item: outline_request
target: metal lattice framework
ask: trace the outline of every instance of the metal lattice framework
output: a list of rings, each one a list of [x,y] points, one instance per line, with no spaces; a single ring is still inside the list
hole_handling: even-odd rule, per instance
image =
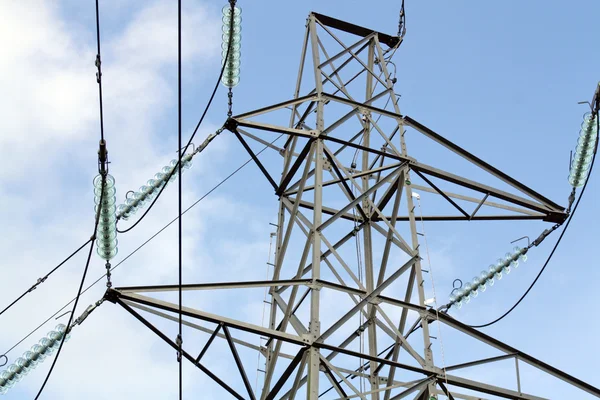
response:
[[[484,394],[510,399],[542,399],[522,392],[518,363],[526,363],[599,398],[600,390],[547,364],[466,325],[426,305],[422,262],[413,197],[413,189],[435,196],[449,207],[446,215],[423,215],[423,221],[538,220],[559,223],[566,219],[565,209],[401,112],[394,89],[395,78],[389,60],[401,39],[311,12],[308,18],[296,88],[291,100],[233,117],[226,125],[252,157],[279,199],[275,260],[271,280],[261,281],[187,284],[183,291],[215,291],[229,289],[268,288],[270,299],[269,323],[266,327],[184,306],[185,325],[211,335],[199,355],[191,354],[184,345],[183,356],[237,399],[294,399],[302,396],[316,400],[331,383],[333,398],[390,399],[443,397],[447,398],[478,399]],[[178,345],[138,311],[177,321],[178,305],[151,296],[154,292],[177,292],[177,285],[116,288],[108,291],[106,298],[124,307],[175,349]],[[434,359],[431,343],[430,324],[441,323],[499,351],[502,355],[443,368]],[[450,154],[458,155],[490,181],[502,183],[504,190],[422,163],[408,152],[405,133],[409,131],[440,145]],[[453,375],[454,370],[514,358],[517,381],[517,391]],[[230,351],[246,391],[233,387],[201,362],[203,357],[215,340],[226,340]],[[264,382],[261,392],[252,388],[238,346],[259,351],[265,358]],[[267,145],[283,157],[283,169],[259,160],[253,145]],[[235,337],[240,331],[265,338],[263,347]],[[286,144],[279,148],[273,141],[273,135],[282,134]],[[332,305],[327,292],[348,300]],[[349,254],[356,244],[362,250],[355,261]],[[340,49],[328,54],[327,43]],[[355,378],[365,379],[367,384],[359,387]],[[401,351],[406,353],[407,362],[399,362]],[[291,112],[288,123],[279,116]],[[481,395],[460,393],[466,389]],[[348,46],[342,38],[355,41]],[[366,346],[357,344],[363,337]]]

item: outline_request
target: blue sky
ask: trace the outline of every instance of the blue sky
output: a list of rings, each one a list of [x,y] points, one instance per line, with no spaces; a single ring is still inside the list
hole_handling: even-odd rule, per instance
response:
[[[574,148],[585,107],[576,102],[590,100],[599,79],[595,49],[600,4],[592,1],[466,2],[407,1],[407,35],[394,60],[398,68],[397,91],[402,111],[564,206],[570,190],[567,180],[569,152]],[[0,29],[0,46],[6,52],[0,61],[0,147],[6,150],[0,172],[0,247],[5,255],[0,304],[9,302],[89,237],[93,214],[92,179],[95,173],[99,130],[95,76],[95,30],[93,5],[72,1],[38,3],[0,5],[0,15],[8,16]],[[136,189],[176,155],[176,2],[158,0],[142,4],[127,0],[101,0],[106,132],[119,201],[127,190]],[[595,213],[599,186],[596,172],[557,254],[531,294],[508,318],[484,331],[595,386],[600,386],[593,364],[600,354],[595,342],[600,325],[590,310],[599,301],[594,247],[600,234]],[[177,388],[175,354],[118,307],[106,304],[75,330],[47,388],[46,398],[175,398]],[[307,14],[314,11],[392,34],[397,30],[399,1],[328,1],[239,3],[243,10],[242,80],[235,90],[235,112],[250,110],[292,97]],[[270,187],[255,166],[249,166],[188,214],[184,221],[185,278],[190,282],[230,279],[262,279],[277,202]],[[513,247],[508,242],[527,234],[533,238],[550,225],[541,222],[473,223],[426,223],[438,301],[446,300],[454,278],[468,280]],[[206,102],[220,66],[220,10],[224,2],[184,0],[184,132],[189,135]],[[11,311],[0,317],[0,352],[9,347],[74,296],[85,257],[83,252]],[[558,235],[554,234],[531,252],[528,262],[452,316],[467,323],[482,324],[500,315],[518,299],[536,275]],[[164,283],[176,281],[176,227],[171,228],[115,271],[113,278],[118,285]],[[224,132],[195,162],[187,177],[184,205],[189,205],[248,158],[236,139]],[[176,215],[176,193],[170,189],[141,227],[120,239],[118,261]],[[202,305],[218,307],[260,324],[262,292],[251,291],[238,311],[226,297],[189,297]],[[593,398],[523,368],[529,380],[523,389],[552,399]],[[444,329],[444,359],[448,364],[493,354]],[[186,390],[190,399],[200,389],[207,399],[223,398],[223,393],[192,367],[186,367]],[[45,363],[13,389],[6,398],[29,399],[36,393],[50,363]],[[199,135],[200,140],[224,122],[226,94],[222,87]],[[512,384],[509,366],[501,364],[469,375],[493,383]],[[454,160],[427,148],[415,149],[425,157],[435,158],[436,166],[453,172]],[[56,324],[54,320],[9,354],[13,360]],[[103,295],[101,283],[81,298],[80,310]],[[103,273],[103,262],[94,256],[87,282]],[[434,207],[422,197],[425,214]],[[211,360],[217,363],[222,355],[219,348]],[[436,341],[436,360],[442,350]],[[163,326],[175,335],[175,326]]]

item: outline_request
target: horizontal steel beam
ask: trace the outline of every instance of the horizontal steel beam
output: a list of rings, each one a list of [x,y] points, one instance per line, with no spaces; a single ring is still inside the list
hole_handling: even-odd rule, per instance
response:
[[[362,39],[348,47],[345,48],[335,55],[330,57],[329,57],[318,66],[317,69],[322,70],[324,66],[326,66],[334,62],[341,57],[348,53],[352,54],[351,51],[356,48],[370,41],[375,34],[376,33],[372,32],[366,36]],[[332,75],[338,75],[335,71]],[[321,43],[322,51],[324,48]],[[330,81],[332,79],[327,79]],[[351,56],[354,57],[354,55]],[[331,67],[334,68],[336,67]]]
[[[318,96],[315,94],[308,94],[310,95],[300,97],[290,100],[289,100],[269,106],[265,107],[249,112],[237,115],[232,118],[238,121],[256,116],[277,110],[287,107],[300,104],[307,101],[312,101],[316,100]]]
[[[221,323],[226,326],[248,332],[281,340],[285,342],[297,345],[306,345],[308,341],[298,336],[248,323],[198,310],[188,307],[182,307],[182,315],[214,323]],[[112,301],[118,301],[117,300],[133,302],[175,313],[179,313],[179,306],[176,304],[159,300],[133,293],[121,293],[117,290],[109,289],[105,296],[107,300]]]
[[[547,216],[545,215],[482,215],[471,217],[466,217],[462,215],[425,215],[422,217],[424,221],[493,221],[516,220],[546,220]],[[398,216],[396,221],[409,221],[411,217],[405,216]],[[383,219],[378,216],[372,217],[372,221],[383,221]],[[389,220],[392,217],[385,217]],[[419,220],[422,218],[419,215]]]
[[[306,285],[311,283],[311,279],[291,279],[287,280],[266,280],[256,281],[234,282],[220,282],[197,284],[185,284],[181,286],[182,291],[203,290],[225,289],[248,288],[273,287]],[[179,291],[179,285],[174,284],[172,285],[157,285],[141,286],[119,287],[114,289],[122,293],[136,293],[159,292]]]
[[[555,212],[563,212],[564,208],[503,172],[471,153],[435,132],[427,127],[408,116],[404,116],[404,120],[405,124],[415,129],[421,133],[445,147],[458,154],[472,163],[506,183],[540,202],[550,208]]]
[[[361,107],[375,113],[395,119],[400,123],[404,123],[416,129],[420,132],[444,145],[452,151],[460,155],[475,165],[501,180],[514,187],[523,193],[541,202],[542,204],[533,202],[526,199],[521,198],[521,203],[516,203],[535,210],[549,214],[548,221],[557,222],[566,218],[564,208],[551,201],[538,193],[475,156],[410,118],[393,112],[326,93],[323,93],[323,97],[337,102],[355,107]],[[394,158],[394,155],[386,154],[385,156]],[[411,167],[419,163],[412,163]],[[425,172],[422,167],[420,171]],[[512,197],[519,198],[517,195]],[[473,181],[464,180],[468,182]]]
[[[260,143],[265,146],[270,148],[276,151],[281,155],[284,151],[284,149],[277,146],[265,140],[246,131],[239,128],[238,127],[238,132],[243,135]],[[298,154],[294,153],[293,156],[298,156]]]
[[[380,301],[413,310],[432,319],[437,319],[449,326],[473,337],[512,356],[516,355],[521,360],[541,370],[593,395],[600,398],[600,389],[593,386],[556,368],[514,348],[463,323],[454,319],[444,312],[437,313],[424,307],[379,295],[375,297]],[[292,344],[305,345],[307,341],[298,336],[265,328],[193,309],[184,306],[182,314],[215,323],[223,323],[230,327],[269,337],[273,337]],[[178,305],[154,299],[133,293],[122,293],[118,290],[112,289],[107,292],[107,300],[112,296],[125,300],[177,313]],[[321,280],[315,281],[322,286],[363,296],[368,295],[365,291]],[[306,280],[288,280],[297,284],[306,284]],[[278,287],[282,282],[276,282]],[[314,344],[321,347],[328,348],[318,344]],[[333,350],[339,350],[336,348],[329,348]]]
[[[362,222],[363,218],[359,215],[355,216],[347,212],[340,215],[339,218],[340,218],[352,221],[357,221]],[[329,207],[322,206],[322,210],[323,214],[331,215],[335,215],[340,211]],[[300,207],[312,210],[314,209],[314,203],[302,200],[298,203]],[[288,197],[286,196],[287,199],[289,199],[290,203],[294,204],[296,202],[296,198]]]
[[[334,18],[323,15],[318,13],[312,12],[316,19],[323,24],[332,28],[363,37],[368,36],[374,32],[376,33],[380,42],[385,44],[389,47],[395,47],[401,42],[401,38],[397,36],[394,36],[379,32]]]
[[[273,132],[285,134],[293,136],[297,136],[309,138],[313,138],[317,136],[317,132],[315,131],[305,130],[285,127],[263,123],[256,122],[244,120],[234,120],[239,126]]]
[[[548,215],[552,215],[552,210],[541,204],[512,194],[478,182],[470,180],[465,178],[436,168],[428,165],[417,162],[410,163],[410,168],[446,181],[498,198],[536,211]]]
[[[496,386],[483,383],[451,375],[446,375],[440,378],[440,381],[446,382],[450,385],[458,386],[463,388],[480,392],[508,399],[517,400],[549,400],[549,399],[503,388]]]
[[[213,380],[237,399],[244,400],[244,398],[218,377],[209,369],[199,362],[192,356],[184,350],[177,344],[157,328],[135,311],[127,304],[122,299],[118,298],[110,297],[109,300],[121,306],[153,332],[185,358],[207,375]]]
[[[478,360],[459,364],[452,365],[444,368],[448,371],[459,369],[466,368],[483,364],[495,362],[513,358],[515,358],[517,354],[507,354],[504,355],[493,357]]]
[[[585,382],[523,352],[473,328],[453,318],[449,315],[443,312],[438,312],[427,308],[384,296],[378,296],[379,300],[386,303],[414,310],[418,312],[424,317],[433,320],[437,320],[482,342],[487,344],[512,356],[516,355],[518,359],[525,362],[534,367],[568,383],[599,398],[600,398],[600,389],[597,388]],[[356,289],[355,291],[363,292]]]
[[[156,315],[167,320],[170,320],[174,322],[179,322],[179,318],[175,316],[170,315],[150,307],[144,306],[133,302],[127,301],[123,302],[133,308]],[[210,334],[214,334],[215,330],[201,326],[202,325],[195,324],[184,319],[182,321],[182,325],[186,326],[199,331]],[[256,351],[263,353],[263,351],[260,347],[250,343],[243,341],[239,339],[233,338],[233,341],[236,343],[249,348]],[[225,339],[225,335],[217,332],[216,336],[220,338]]]
[[[508,354],[515,354],[519,360],[523,361],[536,368],[543,371],[599,398],[600,398],[600,389],[593,386],[585,382],[523,352],[473,328],[453,318],[447,314],[442,312],[436,314],[436,311],[426,310],[429,314],[431,318],[437,319],[449,326],[473,337]]]
[[[324,187],[339,183],[342,181],[347,181],[351,179],[354,179],[384,171],[402,166],[404,163],[395,163],[380,167],[365,171],[358,172],[354,174],[350,174],[348,178],[345,177],[341,179],[339,178],[334,179],[323,182],[322,187]],[[286,195],[291,195],[296,194],[299,190],[295,189],[293,190],[289,190],[284,193]],[[304,188],[304,192],[314,189],[314,185],[309,185]]]
[[[478,205],[502,209],[515,212],[533,216],[541,217],[545,217],[545,215],[540,213],[534,212],[530,210],[524,208],[516,207],[487,200],[487,198],[483,201],[479,198],[464,195],[451,192],[445,191],[445,194],[449,197],[474,203]],[[416,184],[412,182],[411,186],[413,189],[430,193],[438,194],[435,190],[429,187]],[[486,193],[486,197],[490,195]]]

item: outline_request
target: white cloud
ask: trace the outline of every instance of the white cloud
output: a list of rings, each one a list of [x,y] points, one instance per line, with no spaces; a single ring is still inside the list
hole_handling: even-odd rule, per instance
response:
[[[4,149],[0,177],[0,250],[2,254],[1,304],[7,303],[89,236],[93,215],[91,179],[95,173],[99,123],[94,61],[95,47],[93,30],[63,17],[57,5],[41,2],[0,2],[0,46],[3,52],[0,63],[0,148]],[[128,189],[135,189],[174,157],[176,124],[174,119],[176,50],[176,16],[173,4],[164,0],[138,5],[124,24],[103,25],[103,54],[105,125],[111,160],[111,172],[117,179],[119,201]],[[133,398],[158,399],[177,397],[175,353],[121,308],[105,304],[74,332],[47,388],[46,398],[77,399]],[[247,205],[243,199],[216,193],[184,217],[184,278],[202,281],[264,279],[269,228],[264,210]],[[7,348],[73,296],[87,255],[83,252],[7,314],[1,316],[0,350]],[[185,2],[183,41],[184,82],[200,86],[210,80],[202,71],[217,67],[220,19],[201,3]],[[177,244],[175,224],[116,271],[112,277],[117,285],[173,283],[176,275]],[[196,161],[196,165],[185,177],[184,204],[189,204],[226,174],[219,161],[228,155],[230,139],[223,135]],[[259,323],[263,307],[261,290],[254,290],[255,297],[238,295],[239,310],[228,306],[228,293],[187,295],[191,305]],[[175,194],[171,186],[137,230],[120,237],[120,253],[117,262],[175,216]],[[186,394],[207,399],[223,399],[225,393],[187,363],[185,369]],[[344,293],[322,290],[323,328],[328,328],[352,303]],[[450,283],[457,274],[455,257],[445,248],[436,252],[432,244],[431,259],[437,282]],[[32,398],[49,366],[47,362],[15,387],[8,398]],[[286,260],[287,272],[295,269],[304,242],[293,240]],[[103,282],[81,298],[79,312],[104,294]],[[52,327],[50,323],[10,354],[13,359]],[[88,283],[104,272],[103,263],[94,255],[88,276]],[[330,342],[335,343],[357,328],[358,318],[351,320]],[[185,343],[199,348],[207,335],[189,334]],[[201,139],[221,121],[208,121],[198,135]],[[399,309],[382,306],[394,321],[399,320]],[[504,306],[495,302],[485,312],[496,316]],[[460,347],[460,354],[447,353],[448,360],[470,358]],[[175,323],[159,323],[174,339]],[[445,298],[450,286],[436,286],[438,298]],[[422,344],[419,332],[410,339],[418,352]],[[213,367],[223,376],[229,363],[218,363]],[[447,347],[458,336],[444,331]],[[401,265],[404,259],[394,256],[389,268]],[[220,225],[236,228],[234,234],[222,233]],[[306,320],[308,299],[298,313]],[[256,335],[238,335],[256,344]],[[402,298],[394,285],[387,290]],[[463,309],[464,317],[474,316]],[[113,1],[113,12],[120,11]],[[416,316],[410,315],[409,326]]]
[[[166,63],[172,63],[177,57],[177,9],[170,2],[155,2],[142,10],[135,16],[115,47],[115,52],[121,60],[128,64],[138,67],[143,67],[154,64],[160,66]],[[188,8],[186,4],[182,14],[182,60],[185,62],[197,57],[209,57],[214,55],[220,41],[217,29],[220,21],[214,19],[210,20],[207,11],[200,7],[192,7]]]
[[[95,79],[95,32],[92,26],[80,30],[77,23],[63,17],[59,6],[40,1],[35,3],[1,3],[0,11],[4,21],[0,28],[0,46],[3,50],[0,66],[0,147],[5,148],[0,176],[0,235],[0,248],[3,252],[2,305],[9,302],[90,236],[93,219],[93,200],[91,180],[95,173],[97,144],[99,137],[97,85]],[[176,98],[174,74],[177,60],[176,33],[176,8],[166,1],[155,1],[138,8],[125,26],[103,25],[103,68],[105,132],[109,146],[112,173],[117,180],[119,202],[127,191],[142,184],[174,156],[176,124],[171,122],[169,113],[174,109]],[[66,346],[46,390],[45,398],[139,398],[154,399],[175,397],[177,392],[177,369],[173,351],[119,307],[105,304],[73,332],[73,338]],[[74,296],[87,254],[87,248],[1,318],[0,348],[6,349]],[[201,69],[213,71],[217,54],[220,19],[210,8],[198,2],[185,2],[183,46],[184,73],[198,85],[204,83],[204,74],[192,74]],[[175,224],[113,273],[113,280],[120,284],[171,283],[176,276],[177,242]],[[120,237],[120,254],[114,259],[116,263],[176,215],[176,195],[171,186],[139,229]],[[199,210],[210,213],[220,205],[215,192],[212,204],[206,201],[184,217],[184,260],[188,276],[192,274],[190,266],[202,261],[205,220]],[[228,139],[203,152],[201,160],[185,177],[184,205],[196,200],[208,186],[194,183],[207,174],[220,175],[218,159],[228,151]],[[40,386],[50,364],[46,362],[11,390],[8,398],[32,398]],[[201,388],[208,398],[222,398],[223,392],[219,387],[207,387],[208,378],[188,364],[185,368],[185,384],[190,395]],[[52,321],[9,354],[13,360],[52,328]],[[105,288],[102,282],[80,298],[78,314],[89,304],[102,296]],[[105,271],[103,263],[94,253],[88,274],[88,284]],[[200,140],[215,126],[208,121],[198,134]],[[232,201],[221,196],[224,203]]]

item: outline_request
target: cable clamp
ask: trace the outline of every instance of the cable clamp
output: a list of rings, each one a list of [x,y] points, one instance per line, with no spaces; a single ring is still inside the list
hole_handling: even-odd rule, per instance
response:
[[[178,334],[176,339],[176,343],[179,349],[177,353],[177,361],[180,362],[181,362],[182,356],[181,350],[183,342],[183,340],[180,334]]]
[[[101,75],[102,77],[101,68],[101,61],[100,54],[97,54],[96,57],[95,61],[95,65],[98,69],[97,74],[96,72],[97,83],[100,84],[101,82]]]
[[[33,290],[37,289],[37,288],[40,284],[45,282],[48,277],[49,276],[45,276],[41,278],[38,278],[36,282],[28,291],[28,293],[32,292]]]

